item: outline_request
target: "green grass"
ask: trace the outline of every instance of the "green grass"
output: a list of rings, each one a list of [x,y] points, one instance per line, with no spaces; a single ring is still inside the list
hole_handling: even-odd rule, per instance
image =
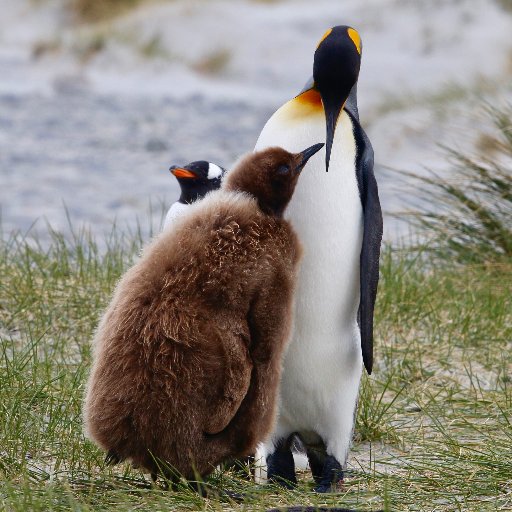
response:
[[[84,385],[91,360],[90,343],[97,320],[119,276],[135,257],[142,242],[139,234],[121,236],[114,230],[103,251],[86,232],[67,237],[51,231],[49,242],[39,244],[19,235],[6,236],[0,245],[0,451],[0,510],[264,510],[272,507],[298,504],[354,506],[363,510],[376,510],[388,502],[391,511],[510,510],[512,495],[512,465],[510,461],[512,396],[510,345],[512,337],[511,267],[502,267],[499,273],[482,266],[430,261],[428,254],[388,248],[384,250],[376,323],[377,352],[375,374],[363,381],[349,476],[343,495],[314,496],[309,473],[302,475],[299,489],[292,492],[245,482],[228,473],[214,475],[212,488],[247,492],[246,502],[238,505],[220,497],[203,500],[186,488],[173,492],[152,485],[147,477],[125,465],[113,468],[103,465],[104,454],[82,437],[81,409]]]
[[[453,258],[463,263],[496,266],[512,261],[512,104],[501,109],[489,107],[488,115],[494,125],[495,133],[481,138],[475,154],[470,156],[453,150],[446,149],[451,167],[446,173],[446,178],[442,178],[434,173],[424,176],[408,173],[403,173],[412,184],[416,195],[425,200],[423,208],[411,214],[412,221],[431,242],[431,246],[442,260]]]
[[[343,494],[317,496],[311,492],[311,475],[302,473],[299,488],[293,492],[246,482],[226,472],[215,474],[210,482],[213,495],[205,501],[185,487],[173,493],[151,483],[147,477],[125,465],[114,468],[105,467],[102,453],[82,436],[81,408],[84,384],[91,361],[90,342],[99,317],[119,276],[135,258],[142,244],[141,231],[122,235],[116,228],[100,248],[85,230],[65,236],[50,229],[44,244],[16,233],[0,241],[0,425],[0,510],[259,510],[288,505],[344,505],[372,511],[383,507],[396,511],[508,510],[512,508],[511,418],[512,408],[512,254],[510,250],[512,209],[509,166],[512,142],[508,112],[492,111],[498,134],[479,149],[484,152],[473,157],[450,153],[459,179],[420,178],[423,198],[435,208],[416,212],[413,218],[431,244],[407,248],[384,248],[381,260],[381,280],[376,311],[377,363],[372,377],[363,376],[350,469]],[[247,495],[243,504],[236,504],[216,493],[225,488]]]

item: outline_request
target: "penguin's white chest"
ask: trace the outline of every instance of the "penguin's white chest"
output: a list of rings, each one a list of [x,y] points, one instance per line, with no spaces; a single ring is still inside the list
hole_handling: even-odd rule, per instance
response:
[[[311,422],[314,417],[318,419],[343,388],[357,386],[361,371],[362,360],[357,315],[359,303],[359,263],[363,231],[363,214],[355,169],[356,149],[351,120],[343,111],[337,125],[331,156],[329,172],[325,172],[325,149],[311,159],[302,173],[286,214],[291,221],[304,247],[304,252],[297,289],[293,336],[285,358],[281,390],[282,414],[289,414],[298,428],[315,429]],[[276,145],[295,152],[303,150],[312,144],[325,141],[325,119],[322,111],[317,115],[290,119],[278,111],[269,121],[259,137],[256,149]]]
[[[164,220],[162,228],[162,231],[166,230],[169,226],[173,224],[177,219],[181,217],[187,212],[190,207],[190,205],[178,202],[174,202],[171,206],[168,211]]]

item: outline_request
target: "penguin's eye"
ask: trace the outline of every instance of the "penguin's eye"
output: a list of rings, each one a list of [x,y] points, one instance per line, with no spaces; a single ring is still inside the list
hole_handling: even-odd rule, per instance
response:
[[[290,169],[291,168],[287,165],[280,165],[277,170],[277,174],[281,175],[285,175],[285,174],[289,173]]]

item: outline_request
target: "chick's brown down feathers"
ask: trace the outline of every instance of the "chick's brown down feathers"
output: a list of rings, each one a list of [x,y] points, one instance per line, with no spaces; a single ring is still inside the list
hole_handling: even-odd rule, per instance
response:
[[[293,290],[300,252],[299,240],[286,220],[262,211],[260,200],[236,180],[248,163],[243,160],[223,190],[214,193],[192,207],[189,214],[155,239],[144,251],[139,261],[123,276],[99,325],[94,341],[94,362],[86,394],[84,417],[88,436],[107,452],[113,461],[131,460],[134,465],[158,474],[167,465],[188,479],[208,475],[220,461],[253,453],[258,442],[267,435],[272,426],[282,353],[290,331]]]

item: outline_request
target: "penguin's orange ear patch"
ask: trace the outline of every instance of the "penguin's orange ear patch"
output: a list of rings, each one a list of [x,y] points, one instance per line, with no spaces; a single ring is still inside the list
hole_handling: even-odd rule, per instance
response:
[[[323,41],[327,38],[332,31],[332,28],[329,28],[324,34],[320,40],[317,45],[317,49]]]
[[[352,28],[348,28],[347,32],[350,38],[353,42],[359,54],[361,54],[361,39],[359,34],[356,30]]]

